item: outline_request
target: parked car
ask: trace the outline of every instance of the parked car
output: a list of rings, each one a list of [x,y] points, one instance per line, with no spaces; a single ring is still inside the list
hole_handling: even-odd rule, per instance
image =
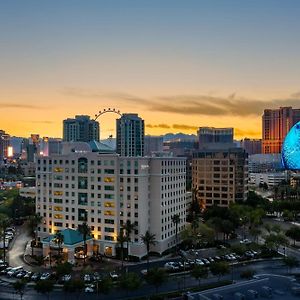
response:
[[[12,267],[7,267],[1,271],[0,274],[3,275],[7,274],[10,270],[11,272]]]
[[[30,280],[32,275],[33,275],[33,272],[29,271],[27,271],[23,278],[29,280]]]
[[[61,279],[62,281],[63,282],[67,282],[71,280],[71,274],[65,274],[67,275],[63,275]]]
[[[200,259],[196,259],[195,262],[195,264],[199,266],[199,265],[203,266],[204,264],[204,262]]]
[[[40,278],[40,280],[48,280],[50,278],[51,274],[47,272],[45,273],[43,273]]]
[[[39,274],[41,273],[34,273],[31,278],[31,280],[36,281],[38,281],[39,280],[41,275]]]
[[[87,293],[94,293],[95,291],[95,285],[91,284],[90,284],[86,286],[85,291]]]
[[[90,274],[85,274],[84,276],[84,280],[83,278],[84,282],[89,283],[87,282],[91,282],[91,278]]]
[[[12,268],[9,272],[7,272],[8,277],[9,276],[10,277],[14,276],[14,274],[21,271],[22,269],[23,271],[23,267],[21,266],[17,267]]]
[[[119,274],[117,272],[113,271],[114,272],[110,272],[110,276],[113,280],[117,280],[119,278]]]
[[[246,245],[251,243],[252,242],[248,239],[244,239],[240,241],[240,244],[246,244]]]
[[[20,271],[14,274],[15,277],[19,279],[23,278],[27,273],[27,271],[23,270]]]

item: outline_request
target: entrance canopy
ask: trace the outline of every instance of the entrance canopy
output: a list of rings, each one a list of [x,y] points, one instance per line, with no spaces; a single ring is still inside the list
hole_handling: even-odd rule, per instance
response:
[[[67,228],[59,232],[63,235],[63,245],[66,246],[73,246],[78,244],[82,244],[84,242],[83,235],[77,230]],[[49,237],[43,239],[42,242],[43,243],[47,244],[51,243],[52,240],[55,239],[55,234],[51,235],[47,236]],[[91,236],[87,236],[86,239],[86,241],[92,240],[92,238]]]

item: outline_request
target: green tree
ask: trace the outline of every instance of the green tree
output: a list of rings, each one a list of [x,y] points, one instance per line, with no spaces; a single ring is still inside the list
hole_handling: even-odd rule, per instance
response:
[[[85,263],[87,252],[87,242],[86,244],[87,239],[90,235],[91,233],[91,229],[86,222],[84,222],[78,226],[78,231],[82,234],[84,243],[84,265]]]
[[[131,240],[131,236],[132,232],[136,229],[136,225],[135,223],[131,223],[130,219],[129,221],[128,219],[124,225],[123,223],[122,229],[125,231],[127,240],[126,239],[127,249],[127,260],[129,260],[129,243]]]
[[[125,235],[123,230],[121,228],[120,232],[117,237],[117,241],[120,246],[121,250],[121,256],[122,268],[123,270],[124,260],[124,245],[127,241],[128,239],[126,235]]]
[[[156,295],[158,293],[158,289],[161,285],[167,281],[167,275],[165,270],[163,269],[157,268],[153,268],[148,271],[146,277],[146,281],[150,284],[154,286],[156,291]]]
[[[279,247],[282,246],[286,246],[288,245],[288,241],[286,237],[282,234],[279,233],[279,234],[272,233],[266,237],[265,240],[265,244],[267,247],[268,248],[274,250],[278,252]]]
[[[21,280],[19,280],[17,281],[12,284],[15,291],[19,296],[20,294],[20,299],[22,300],[23,298],[23,296],[25,292],[26,285],[25,281]]]
[[[67,274],[71,274],[72,270],[73,267],[71,263],[67,262],[65,262],[63,263],[57,264],[55,268],[57,276],[59,277]]]
[[[295,267],[298,267],[299,266],[299,262],[297,258],[292,256],[286,256],[288,257],[284,257],[283,261],[284,263],[287,267],[288,274],[289,272],[290,274],[291,269]]]
[[[191,276],[195,278],[197,280],[198,280],[199,287],[200,287],[201,281],[201,279],[204,279],[208,277],[208,271],[207,267],[203,266],[196,266],[196,268],[195,266],[191,272]]]
[[[139,276],[135,273],[126,273],[122,275],[119,282],[119,286],[123,289],[126,290],[126,294],[128,294],[128,291],[133,291],[139,288],[141,284],[141,280]]]
[[[228,263],[226,262],[215,262],[210,265],[210,270],[213,275],[218,277],[218,280],[220,280],[220,277],[225,275],[229,273],[230,271],[230,267]]]
[[[147,230],[145,234],[141,236],[141,238],[143,242],[146,246],[147,252],[147,272],[149,269],[149,258],[150,248],[153,244],[153,247],[156,243],[156,241],[155,234],[152,234]]]
[[[54,281],[50,280],[38,280],[34,288],[37,292],[43,294],[47,296],[47,300],[48,299],[50,298],[50,294],[53,290],[54,286]]]
[[[5,233],[6,229],[10,226],[10,222],[11,223],[9,218],[2,214],[0,214],[0,228],[2,232],[3,248],[3,261],[5,264],[6,260],[6,250],[5,237]]]
[[[60,231],[56,233],[54,237],[54,241],[58,248],[58,255],[60,256],[62,252],[62,245],[64,241],[64,236]]]
[[[111,278],[109,277],[104,277],[100,282],[99,280],[98,286],[99,292],[104,294],[108,294],[113,287],[113,282]]]
[[[65,282],[63,288],[65,292],[76,294],[76,298],[79,299],[80,294],[83,290],[85,286],[84,281],[80,279],[72,279],[72,280]]]
[[[43,218],[38,214],[33,214],[35,215],[30,216],[28,220],[28,226],[31,233],[34,238],[34,243],[31,243],[31,249],[32,253],[31,254],[33,257],[34,253],[34,246],[36,245],[37,237],[37,228],[40,223],[41,223]]]
[[[176,256],[178,253],[178,227],[181,220],[180,221],[180,217],[179,214],[176,214],[171,217],[172,221],[175,225],[175,236],[176,252]]]
[[[297,226],[293,226],[287,230],[285,234],[288,237],[292,239],[293,239],[294,247],[296,243],[296,240],[300,240],[300,228]]]

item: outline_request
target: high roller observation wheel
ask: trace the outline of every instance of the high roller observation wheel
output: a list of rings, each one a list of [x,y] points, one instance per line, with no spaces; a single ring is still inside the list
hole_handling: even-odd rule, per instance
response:
[[[101,111],[99,111],[96,115],[95,113],[95,117],[94,121],[95,121],[102,115],[108,113],[113,113],[118,114],[121,118],[123,114],[120,112],[121,111],[114,108],[107,108],[109,109],[104,109]]]

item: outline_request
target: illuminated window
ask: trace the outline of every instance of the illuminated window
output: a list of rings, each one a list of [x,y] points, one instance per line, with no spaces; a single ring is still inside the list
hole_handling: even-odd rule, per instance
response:
[[[63,208],[59,206],[54,206],[54,211],[63,211]]]
[[[61,191],[54,191],[54,195],[57,196],[62,196],[63,194],[63,192]]]
[[[109,216],[115,216],[115,215],[114,211],[106,211],[105,210],[104,215]]]
[[[63,219],[63,215],[61,214],[55,214],[54,217],[56,219]]]
[[[54,170],[54,172],[63,172],[63,168],[59,167],[55,167]]]
[[[115,207],[115,204],[112,202],[105,202],[105,207]]]
[[[104,180],[104,182],[110,183],[115,181],[114,177],[105,177]]]

